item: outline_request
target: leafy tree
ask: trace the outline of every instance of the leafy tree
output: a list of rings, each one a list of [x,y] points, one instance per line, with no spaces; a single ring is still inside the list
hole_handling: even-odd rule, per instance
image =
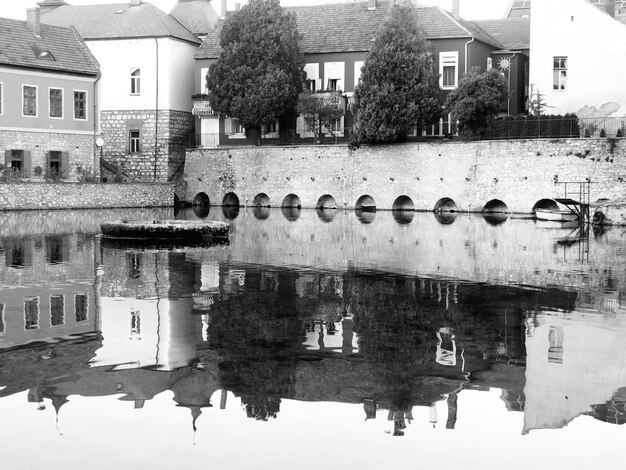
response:
[[[295,110],[298,96],[303,87],[305,78],[303,56],[298,45],[298,32],[295,15],[282,9],[278,0],[250,0],[250,2],[226,20],[220,35],[220,44],[222,51],[218,59],[210,68],[207,79],[210,106],[217,112],[239,120],[244,127],[260,129],[264,125],[269,125],[279,120],[282,116]]]
[[[495,117],[502,108],[503,103],[509,96],[508,86],[505,78],[495,68],[482,73],[479,67],[474,67],[460,80],[458,88],[454,90],[447,96],[445,108],[459,122],[459,133],[472,136],[480,136],[482,132]]]
[[[442,101],[438,75],[433,70],[431,46],[418,26],[414,7],[409,4],[393,6],[376,36],[372,47],[363,66],[361,80],[355,90],[356,103],[355,124],[355,140],[366,142],[386,142],[403,140],[416,126],[420,129],[440,116]]]
[[[322,132],[322,127],[330,128],[333,121],[340,118],[342,113],[340,106],[341,94],[338,92],[327,92],[323,95],[317,95],[305,89],[298,98],[297,109],[298,114],[302,115],[307,124],[313,129],[315,141],[318,142]]]

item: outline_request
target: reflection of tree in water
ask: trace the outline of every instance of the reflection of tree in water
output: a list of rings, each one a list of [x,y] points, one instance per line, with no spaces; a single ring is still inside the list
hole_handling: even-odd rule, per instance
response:
[[[243,295],[239,295],[216,302],[212,307],[209,329],[210,347],[220,355],[219,374],[221,386],[239,395],[246,406],[246,412],[249,417],[261,420],[276,416],[279,410],[280,398],[294,395],[292,388],[295,378],[295,369],[298,359],[297,351],[302,339],[302,323],[297,314],[295,284],[298,274],[292,271],[281,271],[277,274],[247,268]]]

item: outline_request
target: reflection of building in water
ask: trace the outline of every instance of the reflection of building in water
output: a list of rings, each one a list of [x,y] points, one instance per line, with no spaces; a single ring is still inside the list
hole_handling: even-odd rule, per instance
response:
[[[77,234],[56,234],[47,236],[11,238],[0,238],[0,284],[3,288],[0,297],[0,349],[12,347],[37,341],[49,342],[94,331],[96,327],[94,288],[95,270],[93,252],[94,240]]]
[[[102,344],[93,361],[94,366],[112,366],[117,369],[143,367],[154,367],[158,369],[170,370],[189,365],[197,359],[197,343],[201,340],[197,317],[192,314],[194,304],[195,276],[194,265],[187,265],[184,254],[145,250],[141,251],[104,249],[102,253],[105,273],[100,291]]]
[[[534,429],[561,428],[581,414],[588,414],[602,420],[622,424],[624,417],[624,404],[626,400],[626,370],[623,366],[626,362],[626,309],[614,305],[615,298],[609,293],[607,297],[611,308],[592,310],[587,307],[577,308],[573,313],[553,312],[538,314],[527,320],[527,363],[525,393],[526,399],[524,425],[524,433]],[[599,299],[596,305],[602,307],[606,303]]]

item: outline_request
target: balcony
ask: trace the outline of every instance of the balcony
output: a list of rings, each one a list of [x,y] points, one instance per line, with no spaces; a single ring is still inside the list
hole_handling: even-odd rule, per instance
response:
[[[204,94],[199,94],[197,95],[192,95],[193,108],[192,113],[193,115],[201,118],[206,117],[217,116],[217,114],[211,107],[208,99],[208,95]]]

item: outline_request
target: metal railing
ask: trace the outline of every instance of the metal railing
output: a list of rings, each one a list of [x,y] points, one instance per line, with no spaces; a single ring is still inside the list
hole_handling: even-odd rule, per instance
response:
[[[525,119],[504,118],[495,120],[487,129],[483,129],[479,138],[483,140],[500,139],[533,139],[556,138],[600,138],[604,137],[615,138],[624,137],[626,129],[626,117],[581,118],[565,116],[529,117]]]
[[[276,145],[280,146],[285,145],[334,145],[345,144],[352,140],[352,128],[347,127],[339,130],[324,132],[316,137],[313,132],[307,132],[304,130],[289,130],[272,133],[262,134],[261,139],[261,145]],[[202,134],[190,134],[188,144],[190,148],[216,148],[222,146],[240,146],[258,145],[258,138],[255,133],[243,134],[234,134],[204,133]]]

